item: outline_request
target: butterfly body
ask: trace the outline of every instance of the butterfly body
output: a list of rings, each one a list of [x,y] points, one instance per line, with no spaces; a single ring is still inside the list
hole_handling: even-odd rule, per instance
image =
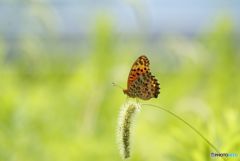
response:
[[[148,59],[146,56],[142,55],[133,63],[135,64],[133,64],[128,77],[128,82],[127,89],[124,89],[123,92],[130,97],[135,98],[139,98],[144,100],[148,100],[152,98],[157,98],[159,93],[160,87],[159,89],[159,84],[156,78],[151,73],[149,68],[149,64],[150,64]]]

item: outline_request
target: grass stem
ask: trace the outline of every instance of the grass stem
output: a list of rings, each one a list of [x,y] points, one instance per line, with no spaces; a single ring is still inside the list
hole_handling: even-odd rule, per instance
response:
[[[156,105],[148,104],[141,104],[144,106],[151,106],[162,110],[173,116],[181,121],[195,132],[203,139],[206,143],[218,153],[220,153],[218,149],[205,137],[194,127],[182,118],[174,113],[162,107]],[[227,160],[225,158],[221,158],[225,161]]]

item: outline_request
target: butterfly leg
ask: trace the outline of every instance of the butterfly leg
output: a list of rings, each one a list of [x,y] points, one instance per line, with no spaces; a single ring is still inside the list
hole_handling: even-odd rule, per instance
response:
[[[129,102],[129,96],[127,96],[125,100],[124,106],[125,105]]]
[[[140,107],[140,102],[138,98],[136,98],[136,102]]]

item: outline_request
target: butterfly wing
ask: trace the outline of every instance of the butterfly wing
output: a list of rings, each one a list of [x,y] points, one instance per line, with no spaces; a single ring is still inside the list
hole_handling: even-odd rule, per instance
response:
[[[128,86],[127,93],[130,97],[136,97],[140,98],[144,100],[147,100],[154,97],[154,98],[158,98],[157,97],[160,92],[159,91],[159,84],[156,78],[152,75],[151,74],[149,67],[149,61],[147,57],[143,55],[144,56],[140,56],[134,63],[129,74],[128,82]]]
[[[140,75],[138,79],[136,79],[130,87],[130,88],[129,92],[136,97],[140,98],[144,100],[147,100],[153,98],[157,98],[159,93],[160,93],[159,90],[160,90],[158,81],[157,80],[151,73],[145,73],[142,75]]]
[[[138,97],[142,99],[147,100],[151,98],[157,98],[159,93],[160,93],[159,91],[160,87],[159,89],[159,84],[156,78],[152,75],[150,74],[152,73],[147,73],[145,74],[144,74],[138,79],[143,81],[140,81],[141,85],[140,84],[140,89],[137,94],[137,98]]]
[[[139,76],[145,73],[148,73],[150,69],[149,68],[149,61],[147,57],[143,55],[139,57],[134,63],[135,64],[133,64],[128,77],[128,86],[127,84],[128,90],[130,86],[134,84],[133,83],[137,78],[138,80]]]

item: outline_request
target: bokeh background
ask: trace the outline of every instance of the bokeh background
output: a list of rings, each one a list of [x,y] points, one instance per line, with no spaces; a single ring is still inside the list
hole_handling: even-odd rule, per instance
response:
[[[158,99],[149,100],[148,103],[165,107],[183,118],[196,128],[222,152],[236,153],[240,155],[240,20],[240,4],[238,0],[226,1],[222,0],[216,1],[173,0],[167,1],[145,0],[114,0],[91,1],[77,0],[1,0],[0,5],[0,161],[94,161],[98,160],[111,161],[121,161],[116,140],[116,131],[119,111],[126,98],[121,89],[113,87],[111,83],[114,82],[126,88],[128,73],[132,64],[139,55],[144,54],[148,56],[150,60],[152,73],[158,78],[161,86],[161,92]],[[210,153],[214,151],[197,135],[183,123],[166,113],[151,107],[145,107],[137,114],[134,124],[134,129],[132,133],[131,156],[130,161],[177,161],[192,160],[196,161],[213,160],[221,160],[221,158],[210,158]]]

